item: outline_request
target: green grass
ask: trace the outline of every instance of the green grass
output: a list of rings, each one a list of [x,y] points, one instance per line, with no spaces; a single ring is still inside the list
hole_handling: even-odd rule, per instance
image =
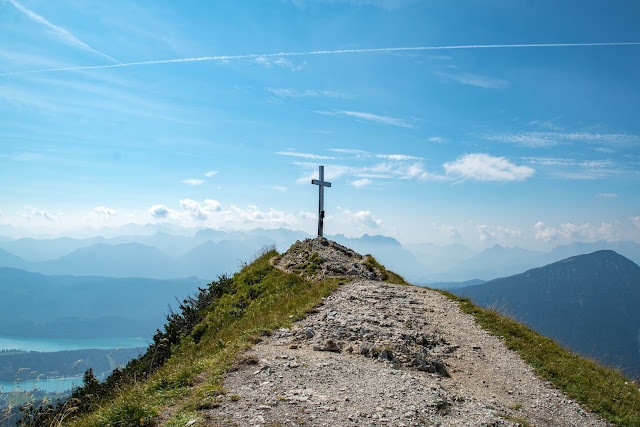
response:
[[[182,337],[179,344],[172,348],[172,354],[167,363],[148,379],[123,388],[115,396],[92,413],[79,416],[70,424],[80,426],[149,425],[170,405],[175,408],[170,419],[177,426],[181,420],[192,417],[201,409],[215,407],[224,391],[221,387],[222,375],[238,361],[240,353],[273,329],[289,326],[304,315],[346,280],[335,279],[312,282],[294,274],[287,274],[269,265],[269,259],[278,254],[271,250],[233,276],[233,292],[222,295],[209,309],[204,319],[189,335]]]
[[[199,419],[199,410],[217,406],[222,398],[234,398],[226,395],[221,383],[224,374],[237,363],[252,363],[248,358],[241,359],[241,353],[276,328],[287,327],[302,317],[347,279],[309,281],[298,275],[285,273],[269,265],[269,259],[277,255],[275,251],[269,251],[234,275],[231,287],[207,308],[205,318],[176,344],[171,347],[171,356],[163,366],[150,376],[146,376],[118,389],[108,400],[100,402],[90,414],[74,414],[72,403],[65,414],[64,424],[79,426],[103,426],[152,425],[171,407],[168,425],[181,425],[192,419]],[[574,400],[618,425],[640,425],[640,391],[619,372],[569,352],[550,339],[540,335],[521,324],[495,312],[477,307],[467,299],[459,298],[445,291],[438,291],[459,304],[463,312],[473,315],[478,324],[504,341],[508,348],[517,352],[543,378],[548,380]],[[371,270],[378,272],[383,280],[402,285],[409,285],[402,277],[388,270],[369,255],[364,264]],[[525,426],[526,419],[512,418]],[[311,260],[310,265],[319,264],[316,260]]]
[[[602,366],[593,361],[570,352],[551,339],[539,334],[522,324],[491,310],[483,309],[476,306],[468,299],[458,297],[446,291],[436,290],[452,300],[458,302],[463,312],[473,315],[480,326],[502,339],[508,348],[518,353],[524,361],[533,367],[537,375],[549,381],[568,396],[601,416],[618,425],[631,426],[640,426],[640,392],[636,386],[618,370]]]

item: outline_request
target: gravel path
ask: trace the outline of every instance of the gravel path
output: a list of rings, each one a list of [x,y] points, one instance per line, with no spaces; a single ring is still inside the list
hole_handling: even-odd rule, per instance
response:
[[[481,329],[470,315],[463,314],[457,304],[436,292],[417,287],[396,285],[360,277],[340,287],[313,313],[292,328],[279,330],[247,352],[236,370],[227,374],[220,406],[204,413],[208,425],[307,425],[316,426],[377,425],[411,426],[418,425],[516,425],[524,420],[531,425],[591,426],[608,424],[583,409],[549,384],[537,378],[530,367],[496,338]]]

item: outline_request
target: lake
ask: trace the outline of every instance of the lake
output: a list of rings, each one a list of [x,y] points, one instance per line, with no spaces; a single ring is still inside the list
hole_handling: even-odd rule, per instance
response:
[[[137,348],[146,348],[151,341],[150,339],[135,337],[111,338],[87,339],[70,340],[64,339],[34,338],[24,338],[0,336],[0,350],[6,350],[13,349],[25,351],[53,352],[67,350],[96,349]]]

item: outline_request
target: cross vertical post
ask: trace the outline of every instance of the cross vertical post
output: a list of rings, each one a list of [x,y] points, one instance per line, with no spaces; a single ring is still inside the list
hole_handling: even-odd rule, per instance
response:
[[[313,179],[311,183],[319,186],[319,205],[318,228],[318,236],[321,237],[323,236],[323,221],[325,213],[324,210],[324,187],[331,187],[331,183],[324,180],[324,166],[320,165],[319,168],[319,180]]]

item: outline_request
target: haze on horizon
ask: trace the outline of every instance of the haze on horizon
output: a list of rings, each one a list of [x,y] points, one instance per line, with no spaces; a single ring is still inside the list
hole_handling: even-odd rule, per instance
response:
[[[310,182],[322,163],[332,187],[326,191],[325,234],[384,234],[405,242],[462,243],[474,249],[500,245],[542,249],[573,241],[640,240],[639,164],[640,160],[639,83],[636,75],[640,65],[640,6],[635,2],[504,2],[380,0],[237,2],[189,5],[166,1],[149,3],[80,1],[0,0],[0,131],[0,234],[12,237],[73,235],[80,230],[148,223],[167,230],[180,227],[243,230],[278,227],[315,233],[317,192]]]

